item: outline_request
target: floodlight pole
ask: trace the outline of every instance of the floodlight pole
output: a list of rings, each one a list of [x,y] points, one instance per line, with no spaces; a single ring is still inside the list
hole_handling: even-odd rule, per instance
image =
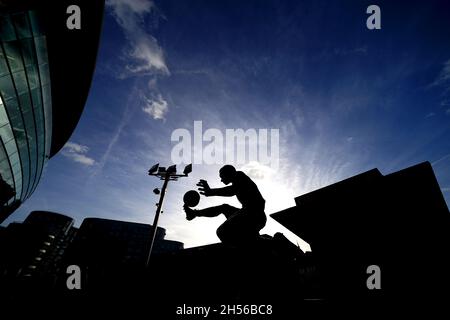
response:
[[[146,262],[146,266],[148,267],[155,240],[156,235],[157,231],[159,217],[162,211],[162,207],[168,184],[168,182],[172,180],[176,182],[178,178],[183,177],[187,177],[192,170],[192,164],[186,166],[182,174],[176,174],[176,166],[174,165],[166,169],[159,166],[159,163],[151,167],[148,173],[149,175],[158,177],[162,180],[164,180],[163,186],[161,190],[160,197],[157,207],[156,213],[154,219],[151,237],[151,241]]]
[[[162,189],[161,190],[160,199],[158,203],[156,212],[153,223],[153,229],[151,239],[150,247],[147,258],[146,265],[147,267],[149,264],[151,255],[157,231],[159,217],[161,212],[164,198],[168,184],[170,180],[170,173],[166,172]]]

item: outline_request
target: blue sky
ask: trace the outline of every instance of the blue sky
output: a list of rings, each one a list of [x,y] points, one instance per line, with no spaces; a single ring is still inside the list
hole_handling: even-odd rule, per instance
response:
[[[145,173],[153,163],[171,164],[171,133],[178,128],[192,129],[195,120],[202,120],[204,128],[230,129],[274,128],[280,131],[280,166],[278,170],[253,162],[240,167],[254,178],[266,200],[268,214],[294,205],[294,197],[376,167],[387,174],[424,161],[431,162],[448,205],[450,201],[450,5],[447,1],[376,1],[381,9],[381,30],[367,30],[366,25],[368,1],[187,1],[109,0],[107,4],[96,70],[87,104],[78,126],[63,151],[49,161],[39,186],[31,198],[4,223],[23,220],[31,210],[49,210],[66,214],[76,219],[77,226],[86,217],[99,217],[152,224],[157,198],[151,191],[162,184]],[[160,225],[167,229],[167,238],[185,242],[187,247],[217,242],[215,229],[225,218],[185,220],[181,198],[184,192],[193,188],[200,178],[208,179],[213,187],[220,186],[217,172],[221,165],[195,165],[192,175],[170,185]],[[209,198],[201,200],[200,207],[225,202],[238,205],[236,200]],[[282,231],[296,241],[285,229],[270,219],[264,232]]]

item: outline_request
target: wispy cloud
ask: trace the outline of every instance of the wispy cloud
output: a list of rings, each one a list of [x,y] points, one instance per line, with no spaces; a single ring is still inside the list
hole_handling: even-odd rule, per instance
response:
[[[168,111],[168,104],[166,100],[164,100],[160,93],[154,98],[148,98],[145,96],[143,97],[146,105],[142,108],[143,111],[151,116],[152,118],[156,120],[161,119],[165,120],[165,115]]]
[[[442,96],[443,100],[440,102],[441,107],[448,107],[449,103],[450,89],[450,59],[443,64],[443,67],[440,72],[436,79],[428,86],[429,88],[434,87],[443,87],[444,89],[444,93],[443,91]],[[448,108],[444,111],[446,115],[450,115],[450,108]]]
[[[355,55],[359,55],[357,54],[363,55],[367,54],[368,50],[368,47],[366,46],[361,46],[363,47],[347,48],[334,48],[333,52],[335,55],[342,56]]]
[[[126,103],[120,122],[116,128],[114,133],[111,138],[108,144],[105,152],[101,158],[95,170],[91,175],[88,181],[89,184],[93,178],[100,172],[104,169],[103,168],[110,157],[113,149],[118,142],[124,128],[128,124],[133,113],[132,107],[135,103],[136,99],[137,91],[136,85],[135,84],[132,90],[131,90]]]
[[[321,53],[318,54],[319,59],[323,59],[327,60],[332,59],[338,57],[353,57],[364,56],[368,54],[369,53],[368,46],[364,45],[366,46],[348,47],[340,47],[328,48],[324,49]]]
[[[444,63],[444,66],[439,75],[436,79],[430,86],[450,85],[450,59]]]
[[[441,162],[450,158],[450,154],[448,154],[435,161],[431,163],[432,165],[433,166],[434,166]]]
[[[126,61],[125,70],[121,75],[123,77],[146,74],[153,74],[157,73],[170,74],[166,64],[163,51],[154,37],[146,31],[144,24],[145,19],[155,8],[154,2],[147,0],[107,0],[107,6],[111,9],[113,17],[122,28],[129,43],[124,52]]]
[[[89,150],[90,149],[86,146],[71,142],[67,142],[63,148],[62,153],[62,155],[74,161],[82,164],[88,166],[92,166],[95,164],[95,160],[85,155]]]
[[[168,111],[168,103],[162,96],[157,87],[157,76],[162,75],[168,76],[170,73],[165,60],[163,49],[158,43],[157,39],[148,32],[145,26],[145,22],[148,17],[155,19],[161,18],[153,1],[149,0],[108,0],[107,5],[111,10],[112,15],[123,30],[128,43],[123,52],[126,63],[123,69],[119,74],[119,78],[124,78],[140,76],[152,77],[148,82],[148,87],[152,93],[150,96],[143,92],[140,93],[145,106],[141,110],[150,115],[156,120],[165,119],[165,115]]]

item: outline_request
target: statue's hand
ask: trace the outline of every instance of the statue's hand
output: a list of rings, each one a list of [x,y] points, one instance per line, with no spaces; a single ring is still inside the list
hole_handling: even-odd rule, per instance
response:
[[[211,188],[209,186],[206,180],[200,180],[198,184],[197,182],[197,186],[199,186],[198,191],[199,189],[200,194],[201,194],[208,197],[209,196],[213,195],[212,194]]]
[[[195,218],[196,216],[196,210],[191,209],[191,208],[186,205],[184,205],[183,208],[186,214],[186,219],[190,221],[191,220]]]

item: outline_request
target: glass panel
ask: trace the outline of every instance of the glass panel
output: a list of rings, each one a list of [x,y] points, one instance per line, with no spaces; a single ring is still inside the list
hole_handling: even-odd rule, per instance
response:
[[[12,171],[14,176],[21,177],[21,169],[20,162],[15,163],[12,167]]]
[[[10,170],[8,160],[2,146],[0,146],[0,173],[2,176],[4,180],[5,178],[5,177]]]
[[[11,169],[8,160],[5,158],[4,160],[0,161],[0,170],[1,178],[11,186],[14,187],[13,180]],[[4,152],[2,147],[0,147],[0,157],[5,156]]]
[[[2,126],[7,123],[9,123],[9,119],[8,119],[5,107],[2,102],[1,97],[0,99],[0,126]]]
[[[52,125],[51,100],[51,90],[49,85],[47,85],[42,87],[44,106],[43,111],[44,109],[45,137],[46,156],[50,154],[51,139],[52,133],[52,128],[51,123]]]
[[[39,64],[46,63],[48,62],[47,55],[47,51],[46,40],[45,36],[42,36],[34,38],[35,42],[37,58],[38,58],[38,62]]]
[[[35,122],[36,126],[36,130],[38,134],[39,135],[44,133],[44,125],[43,120],[42,109],[40,108],[35,108],[34,110]]]
[[[14,181],[15,179],[16,185],[16,190],[20,190],[15,192],[19,193],[19,195],[21,191],[22,193],[22,173],[19,167],[19,171],[13,171]],[[20,179],[20,183],[19,184],[15,177],[19,177],[17,179],[21,178]]]
[[[28,141],[31,148],[36,142],[36,136],[34,122],[34,116],[31,108],[29,106],[24,108],[23,114],[26,126]]]
[[[33,107],[36,108],[42,108],[42,103],[41,88],[39,87],[35,88],[37,89],[32,89],[31,92]]]
[[[22,180],[22,190],[20,190],[21,193],[20,198],[23,199],[25,195],[26,189],[28,185],[29,181],[29,163],[28,159],[27,148],[26,147],[22,147],[20,154],[22,160],[21,163],[21,169],[19,166],[19,170],[21,170]]]
[[[30,90],[32,90],[38,88],[40,84],[39,83],[38,71],[36,67],[36,66],[33,65],[26,67],[27,71],[26,69]]]
[[[9,112],[11,123],[20,157],[21,170],[22,180],[22,186],[23,190],[20,190],[20,198],[23,200],[25,196],[26,188],[29,182],[29,155],[28,138],[26,134],[24,126],[22,116],[21,109],[22,107],[25,111],[30,109],[29,103],[27,107],[27,101],[31,101],[27,98],[28,94],[20,95],[21,100],[21,104],[20,108],[15,98],[10,101],[14,103],[7,103],[7,108]],[[16,172],[20,172],[20,168],[16,168]]]
[[[34,43],[33,39],[29,38],[31,39],[23,39],[20,41],[25,65],[26,66],[37,64],[37,61],[35,53]]]
[[[21,187],[20,189],[17,187],[18,183],[17,179],[18,181],[19,177],[22,182],[22,173],[20,163],[16,163],[13,167],[12,165],[12,170],[13,176],[15,180],[16,186],[16,190],[19,190],[21,193]]]
[[[3,50],[0,46],[0,76],[2,76],[9,73],[9,71],[6,62],[6,57],[3,52]]]
[[[42,168],[43,163],[45,155],[44,133],[43,128],[44,125],[42,121],[43,121],[42,114],[42,110],[38,109],[35,109],[36,126],[37,134],[37,161],[38,159],[37,168],[38,173],[37,171],[36,181],[38,181],[41,174]]]
[[[19,149],[25,145],[26,147],[26,143],[25,130],[23,126],[22,113],[21,115],[20,109],[17,105],[17,101],[13,101],[15,102],[14,106],[8,105],[7,107],[9,112],[11,123],[11,124],[14,134]]]
[[[14,152],[18,149],[16,149],[15,141],[13,140],[11,140],[5,143],[5,147],[7,154],[9,154]]]
[[[11,71],[14,72],[19,71],[24,69],[22,61],[21,53],[20,48],[20,43],[17,41],[14,41],[10,42],[4,43],[4,47],[9,66],[11,67]]]
[[[29,184],[30,172],[29,163],[27,157],[27,161],[23,161],[22,164],[22,189],[23,195],[22,193],[21,199],[24,199],[25,197],[25,193]],[[22,156],[22,153],[21,154]],[[23,157],[22,158],[23,160]]]
[[[19,157],[17,151],[13,152],[15,153],[9,154],[9,156],[11,165],[18,163],[20,163]]]
[[[9,124],[6,124],[1,127],[0,128],[0,136],[2,140],[4,143],[8,142],[13,139],[14,139],[13,133]]]
[[[41,84],[42,86],[46,85],[50,83],[50,78],[49,67],[47,63],[45,64],[43,64],[39,65],[39,70],[41,78]]]
[[[18,95],[22,95],[26,93],[28,96],[28,85],[24,70],[13,74],[14,81]]]
[[[0,172],[2,180],[11,187],[14,188],[13,180],[11,176],[11,174],[9,170],[9,165],[8,168],[4,170],[4,168],[0,167]],[[14,194],[10,194],[11,198],[13,198]],[[0,205],[2,205],[4,204],[3,199],[2,202]]]
[[[26,14],[21,13],[21,14],[12,15],[12,20],[16,29],[17,34],[18,38],[22,39],[23,38],[27,38],[31,37],[31,32],[30,28]]]
[[[0,19],[0,33],[2,37],[2,41],[11,41],[16,39],[16,37],[13,25],[10,16],[2,16]]]
[[[40,155],[38,159],[38,172],[35,184],[34,189],[36,188],[39,181],[42,175],[42,173],[44,166],[46,162],[46,160]]]
[[[28,188],[26,197],[30,196],[32,189],[36,179],[36,169],[37,165],[36,148],[34,143],[30,148],[30,180]]]
[[[3,162],[0,163],[0,171],[1,179],[13,188],[14,188],[14,183],[12,175],[10,171],[9,170],[9,165],[7,161],[4,161],[4,162],[7,167],[5,168],[3,168]]]
[[[42,172],[43,158],[44,156],[42,150],[43,152],[43,147],[42,149],[41,144],[39,144],[38,148],[37,161],[36,176],[33,187],[32,192],[34,192],[34,190],[36,187],[38,183]],[[38,140],[43,140],[43,136],[38,136]]]
[[[27,93],[20,95],[19,99],[21,107],[22,112],[24,113],[30,111],[31,111],[32,107],[29,93],[27,91]]]
[[[22,182],[21,178],[18,182],[16,179],[16,195],[15,199],[18,200],[20,199],[21,192],[22,186]]]
[[[32,31],[34,36],[37,36],[43,34],[41,26],[39,22],[38,14],[33,11],[29,11],[28,13],[30,20]]]
[[[0,139],[0,162],[2,162],[6,160],[7,160],[7,158],[3,145],[2,141]]]
[[[19,159],[17,152],[14,153],[10,155],[11,168],[13,175],[15,183],[16,189],[16,196],[20,196],[22,185],[22,177],[20,164]]]
[[[11,99],[5,103],[6,107],[7,112],[8,110],[9,121],[12,126],[19,121],[22,122],[21,115],[19,111],[19,105],[16,98],[12,99]]]
[[[38,156],[39,158],[43,158],[45,157],[44,142],[44,135],[42,134],[38,134]]]
[[[4,76],[0,77],[0,92],[4,100],[4,104],[7,100],[14,98],[16,94],[13,85],[12,80],[9,74]]]
[[[49,109],[47,109],[47,106],[50,106],[51,100],[50,86],[48,85],[44,85],[46,86],[42,86],[43,101],[44,103],[45,108],[44,110],[47,117],[47,112],[45,111],[52,111]]]
[[[23,129],[13,128],[13,131],[15,135],[17,146],[19,148],[19,152],[21,149],[22,151],[27,149],[27,141],[25,135],[25,131],[24,133]],[[21,155],[22,157],[22,154]]]

